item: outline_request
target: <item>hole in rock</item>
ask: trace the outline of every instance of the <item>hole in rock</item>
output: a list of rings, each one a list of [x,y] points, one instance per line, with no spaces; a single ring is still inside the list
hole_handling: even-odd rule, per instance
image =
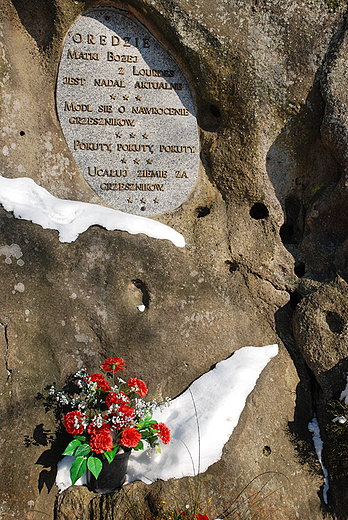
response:
[[[284,244],[298,243],[301,238],[302,234],[300,227],[299,218],[301,210],[301,203],[295,196],[291,195],[285,199],[285,221],[280,230],[280,235],[281,239]]]
[[[219,118],[221,117],[221,113],[219,109],[214,105],[211,104],[209,108],[211,113],[215,118]]]
[[[305,272],[305,266],[304,262],[300,262],[296,264],[295,263],[294,271],[297,277],[298,276],[300,278],[304,276]]]
[[[19,132],[20,136],[24,136],[25,134],[25,132],[23,131],[21,131]]]
[[[238,264],[235,262],[228,260],[226,260],[225,263],[229,268],[229,271],[232,273],[236,271],[238,267]]]
[[[210,214],[210,208],[206,206],[205,207],[201,206],[197,208],[197,217],[200,218],[204,217]]]
[[[202,129],[211,132],[215,132],[220,127],[222,119],[220,110],[216,106],[212,104],[206,104],[198,114],[199,122]]]
[[[143,205],[141,208],[141,211],[145,211],[146,209],[145,205],[144,207]]]
[[[263,451],[263,455],[267,457],[271,455],[271,451],[272,452],[270,447],[268,446],[264,446]]]
[[[341,334],[343,330],[344,325],[343,321],[339,315],[335,312],[328,312],[326,316],[326,321],[332,333]]]
[[[259,220],[267,218],[269,214],[269,212],[267,208],[264,204],[259,202],[260,203],[255,203],[251,208],[249,213],[252,218],[256,220]]]
[[[280,237],[283,243],[285,244],[290,243],[292,238],[294,234],[294,229],[293,224],[285,223],[281,226],[280,231]]]
[[[302,298],[301,294],[295,291],[295,292],[290,293],[290,305],[292,309],[295,309],[297,305],[302,299]]]
[[[142,280],[138,279],[134,279],[136,280],[132,280],[133,285],[142,292],[142,304],[146,307],[144,308],[149,308],[150,296],[145,283]]]

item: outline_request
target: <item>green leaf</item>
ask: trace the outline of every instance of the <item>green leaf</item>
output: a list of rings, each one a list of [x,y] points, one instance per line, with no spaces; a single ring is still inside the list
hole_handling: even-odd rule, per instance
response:
[[[70,456],[74,454],[75,449],[81,445],[81,441],[80,440],[75,438],[70,442],[66,448],[63,453],[63,455],[70,455]]]
[[[147,415],[143,420],[138,422],[137,427],[138,428],[146,428],[153,425],[157,423],[158,422],[154,420],[151,418],[152,417]]]
[[[115,456],[119,449],[119,445],[117,445],[109,452],[104,452],[104,455],[107,461],[110,463],[113,461]]]
[[[87,442],[86,441],[86,436],[84,435],[78,435],[74,437],[79,440],[83,443]]]
[[[144,439],[147,441],[151,448],[155,447],[155,446],[159,445],[157,436],[154,436],[154,435]]]
[[[74,456],[77,457],[81,457],[88,456],[91,450],[90,451],[90,446],[87,444],[81,444],[75,451]]]
[[[132,448],[136,451],[145,449],[144,448],[144,446],[142,441],[139,441],[139,442],[135,448]]]
[[[98,458],[94,456],[92,456],[88,458],[87,462],[87,466],[90,471],[94,476],[97,479],[102,469],[102,461]]]
[[[83,475],[86,470],[87,462],[87,458],[85,457],[77,457],[75,461],[72,463],[70,471],[70,476],[72,484],[73,486],[79,478]]]

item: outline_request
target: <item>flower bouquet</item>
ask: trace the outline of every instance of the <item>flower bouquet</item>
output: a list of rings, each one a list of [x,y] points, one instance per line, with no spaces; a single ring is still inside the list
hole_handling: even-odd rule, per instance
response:
[[[74,437],[62,454],[76,457],[70,468],[70,474],[72,485],[85,473],[87,468],[97,480],[103,468],[103,460],[111,463],[119,451],[144,450],[144,440],[151,447],[160,452],[159,438],[166,445],[170,440],[170,431],[164,423],[158,423],[152,419],[152,414],[155,407],[159,406],[156,400],[148,402],[143,399],[147,392],[146,384],[139,378],[130,378],[127,382],[114,375],[120,370],[126,367],[122,358],[107,358],[102,365],[102,369],[106,372],[106,377],[99,373],[88,375],[84,368],[73,376],[76,391],[72,392],[57,391],[53,385],[50,389],[50,395],[54,397],[58,403],[74,409],[65,414],[63,421],[66,431]]]

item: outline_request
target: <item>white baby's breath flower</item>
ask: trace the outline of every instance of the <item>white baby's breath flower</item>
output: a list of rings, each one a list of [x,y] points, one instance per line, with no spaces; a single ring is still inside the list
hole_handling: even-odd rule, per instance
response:
[[[92,423],[92,424],[98,428],[101,428],[104,422],[102,417],[101,414],[99,414],[93,418]]]
[[[67,405],[69,404],[69,402],[66,396],[65,395],[61,395],[59,399],[60,404]]]

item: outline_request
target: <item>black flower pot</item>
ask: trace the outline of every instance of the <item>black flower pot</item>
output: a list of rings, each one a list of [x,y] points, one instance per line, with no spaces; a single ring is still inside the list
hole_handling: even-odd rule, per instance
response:
[[[103,466],[97,480],[89,470],[87,470],[87,484],[89,489],[97,493],[105,494],[110,493],[122,487],[126,479],[126,475],[129,457],[132,450],[123,451],[116,453],[114,460],[110,463],[101,455],[98,456],[102,462]]]

